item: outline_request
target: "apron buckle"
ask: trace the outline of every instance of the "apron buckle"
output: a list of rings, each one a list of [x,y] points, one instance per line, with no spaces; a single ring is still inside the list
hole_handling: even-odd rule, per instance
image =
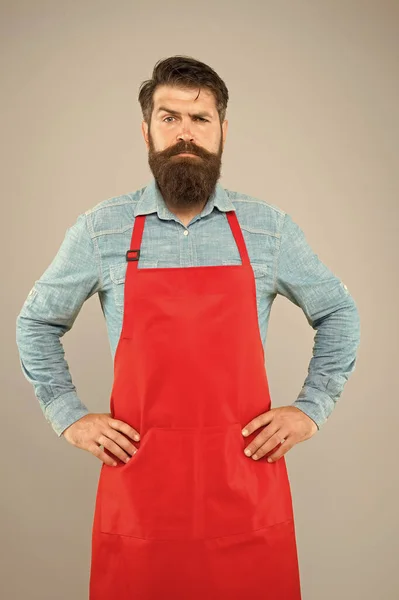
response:
[[[140,253],[140,249],[129,249],[126,253],[126,261],[138,261],[139,259]],[[129,253],[136,253],[136,256],[129,256]]]

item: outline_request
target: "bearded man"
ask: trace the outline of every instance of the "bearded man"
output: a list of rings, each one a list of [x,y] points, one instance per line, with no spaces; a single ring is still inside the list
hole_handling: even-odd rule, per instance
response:
[[[68,231],[56,257],[32,289],[17,319],[17,339],[23,373],[34,386],[41,408],[57,435],[101,460],[92,534],[90,600],[159,600],[240,600],[244,597],[277,600],[300,600],[301,594],[292,500],[284,455],[296,445],[312,437],[330,415],[355,364],[359,337],[359,314],[345,284],[316,256],[300,228],[285,211],[263,200],[222,187],[220,183],[221,161],[227,133],[228,87],[211,67],[191,57],[176,56],[157,62],[151,79],[143,83],[138,96],[143,115],[142,130],[153,178],[144,188],[103,201],[82,213]],[[107,325],[115,365],[109,413],[92,413],[77,395],[59,339],[72,326],[85,300],[98,293]],[[276,408],[271,405],[264,351],[271,304],[279,293],[301,307],[310,325],[317,330],[313,354],[302,390],[292,404]]]

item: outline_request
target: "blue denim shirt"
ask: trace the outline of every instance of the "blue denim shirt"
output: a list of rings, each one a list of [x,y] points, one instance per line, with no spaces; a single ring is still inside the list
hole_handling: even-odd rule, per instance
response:
[[[313,419],[319,428],[329,417],[355,365],[357,349],[360,341],[360,325],[357,307],[346,286],[318,257],[308,244],[303,232],[286,212],[260,199],[226,189],[218,182],[202,212],[193,218],[186,228],[167,207],[153,178],[149,185],[134,192],[104,200],[78,216],[75,223],[69,227],[54,259],[31,289],[17,318],[16,338],[23,374],[31,382],[45,417],[59,436],[70,425],[90,411],[77,394],[60,339],[72,327],[84,301],[97,293],[105,319],[113,360],[121,331],[126,267],[125,254],[130,245],[135,216],[147,214],[138,268],[241,264],[240,257],[226,215],[226,211],[235,210],[242,230],[255,276],[259,327],[262,340],[265,346],[271,306],[277,294],[281,294],[302,309],[310,326],[315,330],[313,354],[302,389],[293,404]]]

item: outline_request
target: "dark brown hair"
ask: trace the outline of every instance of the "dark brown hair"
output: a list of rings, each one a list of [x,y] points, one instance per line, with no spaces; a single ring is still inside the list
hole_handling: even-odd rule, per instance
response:
[[[151,117],[153,109],[153,95],[157,87],[161,85],[167,85],[189,89],[199,88],[198,96],[202,87],[206,87],[214,94],[216,106],[221,125],[225,119],[226,110],[229,97],[227,87],[223,81],[211,67],[189,56],[180,55],[176,55],[168,58],[159,60],[154,67],[151,79],[145,81],[141,84],[138,97],[142,112],[144,121],[150,124]]]

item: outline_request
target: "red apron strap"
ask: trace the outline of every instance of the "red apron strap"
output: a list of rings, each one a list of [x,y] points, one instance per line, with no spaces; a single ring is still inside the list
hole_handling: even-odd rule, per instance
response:
[[[130,248],[126,253],[126,260],[134,262],[133,267],[137,269],[140,253],[141,245],[145,222],[146,215],[138,215],[135,219],[132,235]],[[240,254],[241,260],[243,265],[249,265],[250,263],[249,257],[243,235],[235,211],[228,211],[226,215],[236,243]]]
[[[145,222],[146,215],[139,215],[135,218],[134,225],[131,239],[130,248],[126,253],[126,261],[133,261],[132,268],[137,269],[138,262],[140,254],[141,245]]]
[[[247,249],[241,228],[238,221],[237,216],[235,211],[228,211],[226,214],[235,240],[240,254],[241,260],[243,265],[250,265],[250,261]]]

